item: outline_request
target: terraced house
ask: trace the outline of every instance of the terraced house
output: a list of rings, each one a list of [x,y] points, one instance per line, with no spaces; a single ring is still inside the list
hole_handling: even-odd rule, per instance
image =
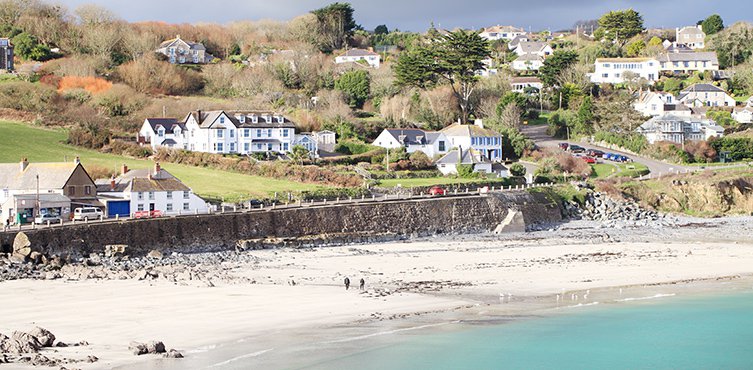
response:
[[[187,150],[194,151],[221,154],[244,154],[263,153],[284,154],[290,152],[295,141],[295,124],[284,116],[273,112],[249,111],[197,111],[190,112],[183,121],[188,131],[187,144]]]

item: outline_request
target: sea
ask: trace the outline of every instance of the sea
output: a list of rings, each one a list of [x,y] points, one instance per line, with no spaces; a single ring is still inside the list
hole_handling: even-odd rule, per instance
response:
[[[258,368],[327,370],[344,369],[379,369],[402,370],[445,369],[753,369],[753,286],[732,291],[688,295],[662,294],[617,298],[606,302],[566,305],[549,309],[545,312],[507,318],[469,319],[419,324],[379,331],[373,328],[341,328],[322,336],[300,335],[296,346],[286,347],[275,340],[272,332],[267,343],[259,343],[258,339],[191,355],[179,368],[200,368],[226,370]],[[148,368],[159,369],[177,368],[167,362]]]

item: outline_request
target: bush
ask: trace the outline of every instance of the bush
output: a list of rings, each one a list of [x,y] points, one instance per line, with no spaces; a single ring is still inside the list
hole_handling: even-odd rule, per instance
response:
[[[38,113],[50,113],[54,111],[54,105],[58,96],[54,88],[45,85],[18,81],[20,82],[9,82],[0,84],[0,108],[7,108],[29,112]]]
[[[619,134],[606,131],[599,131],[595,133],[594,138],[597,141],[601,141],[627,149],[635,153],[640,153],[649,145],[646,139],[643,135],[636,133],[623,133]]]
[[[510,174],[513,176],[519,177],[521,176],[525,176],[526,172],[526,167],[519,163],[515,163],[511,165],[510,170]]]
[[[358,140],[347,139],[339,142],[336,146],[335,151],[342,154],[347,155],[357,155],[372,151],[376,149],[376,147],[362,142]]]
[[[340,78],[335,81],[335,89],[342,91],[348,103],[351,108],[362,108],[370,93],[370,78],[368,72],[364,70],[352,70],[354,71],[345,72]]]
[[[753,158],[753,139],[749,138],[742,138],[722,137],[710,141],[710,145],[715,151],[721,155],[723,151],[729,153],[729,158],[735,161],[739,161],[748,158]]]
[[[434,165],[431,159],[424,153],[420,151],[416,151],[409,156],[410,165],[412,169],[417,170],[427,169],[433,167]]]
[[[200,75],[196,72],[164,62],[158,61],[153,54],[147,54],[136,60],[123,65],[118,68],[118,72],[121,79],[127,84],[139,92],[175,95],[187,95],[195,93],[199,91],[203,88],[203,82]]]
[[[479,177],[479,173],[475,172],[474,173],[474,168],[472,164],[464,165],[466,164],[459,164],[455,167],[457,168],[457,173],[460,178],[474,178]]]

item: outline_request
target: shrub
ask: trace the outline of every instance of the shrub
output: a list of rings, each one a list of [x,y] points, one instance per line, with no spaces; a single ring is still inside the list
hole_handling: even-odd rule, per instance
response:
[[[24,111],[38,113],[51,113],[54,109],[54,104],[58,96],[54,88],[44,85],[18,81],[20,82],[9,82],[0,84],[0,108],[7,108]]]
[[[519,163],[515,163],[511,165],[510,170],[510,175],[519,177],[521,176],[525,176],[526,172],[526,167]]]
[[[710,141],[710,145],[717,153],[722,154],[722,152],[729,152],[729,158],[735,161],[742,160],[746,158],[753,158],[753,139],[749,138],[742,138],[724,137],[722,138],[718,138]]]
[[[123,65],[118,68],[118,72],[121,79],[127,84],[139,92],[164,94],[173,95],[188,95],[200,91],[203,87],[203,82],[200,75],[197,72],[176,66],[165,62],[158,61],[153,54],[147,54],[136,60]]]
[[[594,138],[597,141],[601,141],[624,148],[636,153],[640,153],[649,145],[646,139],[643,135],[636,133],[619,133],[621,134],[605,131],[599,131],[595,133]]]
[[[457,173],[459,177],[464,178],[472,178],[479,177],[478,173],[474,172],[474,168],[472,164],[457,164],[456,169],[457,167]]]
[[[433,163],[431,159],[424,153],[420,151],[417,151],[409,155],[410,167],[415,170],[427,169],[433,167]]]
[[[347,139],[339,142],[335,149],[336,152],[347,155],[357,155],[372,151],[376,149],[376,147],[362,142],[358,140],[351,139]]]
[[[340,78],[335,81],[335,89],[342,91],[348,103],[351,108],[362,108],[370,93],[370,78],[368,73],[364,70],[352,70],[354,71],[345,72]]]

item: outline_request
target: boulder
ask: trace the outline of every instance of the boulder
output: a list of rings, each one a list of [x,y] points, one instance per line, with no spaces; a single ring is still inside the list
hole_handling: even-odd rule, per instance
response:
[[[166,349],[164,343],[160,341],[151,341],[146,344],[146,346],[148,353],[153,354],[165,353]]]
[[[10,337],[5,336],[0,334],[0,353],[13,354],[17,355],[26,354],[37,353],[42,346],[37,339],[37,338],[27,333],[15,331]]]
[[[31,243],[27,235],[23,232],[19,232],[14,238],[13,247],[13,254],[20,255],[26,257],[31,253]]]
[[[148,352],[146,344],[134,341],[129,344],[129,349],[133,354],[138,356],[146,354],[150,352]]]
[[[174,349],[171,349],[165,353],[164,356],[166,358],[172,358],[176,359],[180,358],[184,358],[183,354],[180,352]]]
[[[31,336],[35,337],[42,347],[52,347],[56,338],[54,334],[47,330],[40,327],[36,327],[29,332]]]
[[[120,245],[106,245],[104,248],[104,253],[106,257],[113,257],[125,255],[128,245],[118,244]]]
[[[147,255],[146,257],[152,259],[162,259],[163,257],[163,255],[161,251],[157,250],[151,250]]]

